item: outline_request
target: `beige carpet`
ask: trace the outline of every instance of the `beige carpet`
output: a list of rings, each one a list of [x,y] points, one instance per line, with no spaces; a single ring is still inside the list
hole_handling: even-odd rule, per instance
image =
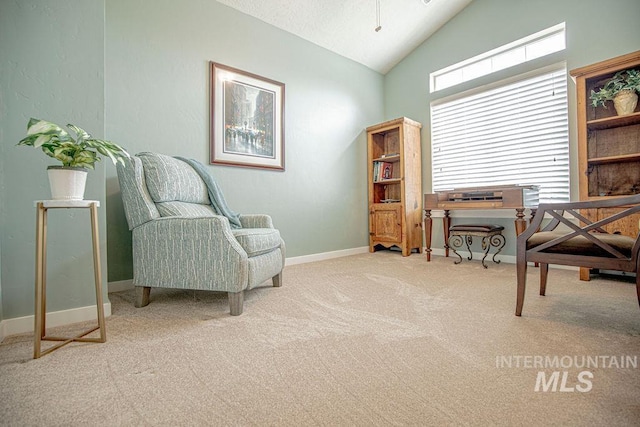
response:
[[[379,252],[287,267],[283,288],[263,287],[246,294],[244,315],[230,318],[225,294],[161,290],[152,291],[150,306],[135,310],[132,291],[110,294],[113,314],[107,321],[108,341],[104,344],[72,344],[33,361],[31,335],[8,337],[0,346],[0,424],[21,426],[116,425],[319,425],[324,426],[421,425],[640,425],[640,313],[633,283],[607,279],[579,282],[577,271],[551,270],[547,297],[537,296],[537,269],[530,267],[528,291],[522,319],[515,317],[515,265],[490,263],[485,271],[476,260],[453,266],[452,258],[437,257],[429,264],[421,254],[404,258],[394,251]],[[617,367],[611,363],[636,359],[636,366]],[[547,386],[535,383],[541,370]],[[549,361],[541,367],[531,366],[536,359]],[[565,365],[557,368],[552,363],[554,357]],[[560,375],[554,392],[553,375]],[[78,327],[57,328],[63,333]],[[583,357],[592,364],[585,368]]]

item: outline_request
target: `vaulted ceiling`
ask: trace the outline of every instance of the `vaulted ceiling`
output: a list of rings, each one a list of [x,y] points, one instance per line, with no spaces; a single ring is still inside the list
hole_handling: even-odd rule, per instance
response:
[[[216,0],[221,3],[296,35],[311,42],[364,65],[383,74],[387,72],[449,20],[467,6],[473,0],[260,0]]]

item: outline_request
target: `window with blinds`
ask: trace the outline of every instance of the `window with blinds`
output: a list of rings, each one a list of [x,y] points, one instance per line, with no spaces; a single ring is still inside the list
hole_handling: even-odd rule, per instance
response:
[[[432,175],[433,191],[479,186],[516,184],[521,185],[538,185],[540,189],[540,202],[568,201],[570,196],[569,177],[569,145],[566,65],[562,64],[517,77],[480,90],[433,102],[431,108]]]
[[[430,91],[434,92],[443,89],[501,70],[551,54],[565,49],[566,45],[565,36],[565,22],[559,24],[505,45],[437,71],[430,73]]]

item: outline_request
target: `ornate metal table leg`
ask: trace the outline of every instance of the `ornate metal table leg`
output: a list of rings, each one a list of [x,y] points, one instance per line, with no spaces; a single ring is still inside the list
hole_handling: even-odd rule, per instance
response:
[[[482,264],[485,269],[487,266],[485,263],[485,259],[489,252],[491,247],[496,247],[497,251],[493,254],[492,259],[493,263],[499,264],[501,260],[496,260],[496,256],[500,253],[502,249],[505,245],[506,241],[503,235],[499,234],[495,234],[483,237],[482,242],[482,248],[484,251],[484,256],[482,260]]]
[[[495,252],[492,258],[493,262],[497,264],[501,261],[494,258],[500,253],[502,249],[505,245],[506,241],[504,236],[500,234],[495,235],[491,236],[490,241],[491,245],[499,249]]]
[[[449,248],[451,248],[453,252],[459,259],[458,261],[454,261],[454,264],[459,264],[462,262],[462,258],[460,254],[456,251],[456,248],[462,247],[461,246],[463,242],[463,237],[459,235],[454,235],[449,238]]]
[[[482,265],[485,269],[489,267],[485,264],[485,260],[490,249],[491,245],[490,236],[486,236],[482,238],[482,248],[484,251],[484,255],[481,261]]]
[[[473,256],[470,245],[472,245],[473,241],[473,239],[471,235],[467,235],[465,239],[466,247],[467,245],[467,250],[469,251],[469,255],[467,258],[468,260],[472,260],[473,258]]]

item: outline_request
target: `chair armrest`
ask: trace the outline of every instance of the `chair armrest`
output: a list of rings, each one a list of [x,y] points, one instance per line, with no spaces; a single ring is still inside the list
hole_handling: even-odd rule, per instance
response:
[[[240,222],[244,228],[274,228],[271,216],[264,214],[240,214]]]
[[[213,250],[215,246],[219,251],[231,250],[241,256],[247,257],[247,255],[232,233],[228,218],[218,215],[210,217],[184,217],[176,216],[159,218],[143,224],[136,228],[135,231],[150,238],[155,236],[155,238],[170,241],[174,239],[198,241],[206,240]]]

